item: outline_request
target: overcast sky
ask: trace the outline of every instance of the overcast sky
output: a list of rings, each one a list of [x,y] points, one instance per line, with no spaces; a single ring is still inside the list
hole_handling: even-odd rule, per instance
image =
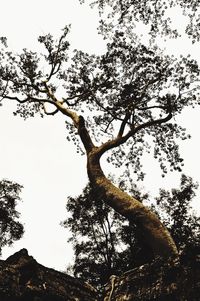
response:
[[[67,196],[77,195],[81,192],[87,181],[85,158],[76,154],[75,147],[66,140],[65,120],[63,116],[50,117],[42,119],[38,117],[25,121],[12,115],[13,104],[9,103],[0,108],[0,135],[1,139],[0,156],[0,179],[4,178],[15,181],[24,186],[23,192],[21,196],[23,201],[18,208],[22,215],[21,219],[25,225],[25,236],[10,248],[3,248],[3,259],[23,247],[27,248],[30,255],[34,256],[37,261],[44,265],[61,270],[65,269],[66,265],[72,260],[72,247],[66,243],[67,237],[67,231],[58,224],[66,217],[65,205]],[[97,12],[89,9],[85,6],[80,6],[78,0],[60,0],[56,1],[38,0],[33,1],[23,0],[1,1],[0,36],[8,36],[8,43],[15,52],[25,47],[30,48],[36,51],[38,48],[37,37],[50,32],[58,36],[64,26],[71,23],[72,27],[70,36],[72,47],[91,52],[102,52],[105,46],[103,40],[97,34]],[[182,115],[181,122],[187,127],[193,138],[180,146],[186,160],[184,172],[200,182],[200,173],[198,168],[200,148],[198,131],[196,130],[199,126],[199,109]],[[147,176],[143,185],[153,194],[161,187],[167,188],[178,185],[178,176],[174,174],[168,175],[164,181],[155,165],[152,171],[152,161],[146,163]],[[180,46],[185,54],[190,50],[180,41],[174,41],[168,44],[172,52],[180,51]],[[198,59],[197,45],[192,47],[191,53]],[[197,198],[194,206],[200,213],[200,208]]]

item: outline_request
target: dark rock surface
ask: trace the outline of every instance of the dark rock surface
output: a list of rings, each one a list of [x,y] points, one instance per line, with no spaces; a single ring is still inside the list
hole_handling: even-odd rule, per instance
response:
[[[129,271],[120,276],[111,276],[110,282],[106,286],[104,297],[104,301],[196,301],[200,301],[200,255],[187,252],[181,258],[165,262],[166,261],[156,260],[149,264],[144,265]],[[0,301],[100,301],[98,294],[94,288],[83,282],[66,274],[54,270],[46,267],[38,263],[33,257],[28,255],[27,249],[22,249],[4,261],[0,259]]]
[[[173,260],[166,262],[160,260],[156,260],[149,264],[144,265],[129,271],[119,277],[115,276],[111,276],[110,281],[107,285],[105,294],[104,301],[167,301],[200,301],[200,257],[195,255],[190,257],[184,255],[179,259]]]
[[[11,256],[6,261],[0,260],[0,301],[73,301],[97,301],[97,295],[95,289],[89,285],[65,274],[43,266],[36,261],[33,257],[28,255],[27,249],[23,249]]]

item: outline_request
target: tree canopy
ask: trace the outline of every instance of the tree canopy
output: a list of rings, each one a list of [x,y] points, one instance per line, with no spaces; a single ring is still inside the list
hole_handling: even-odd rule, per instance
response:
[[[82,3],[86,2],[90,3],[92,7],[97,6],[102,17],[100,28],[104,34],[108,34],[109,29],[114,27],[112,26],[128,27],[132,29],[140,22],[144,24],[148,32],[152,37],[156,37],[158,34],[170,37],[176,38],[185,32],[188,37],[192,39],[192,43],[200,40],[200,6],[199,1],[187,0],[147,0],[127,0],[94,0],[78,0]],[[182,18],[183,22],[180,33],[180,28],[177,29],[177,15]],[[106,15],[106,9],[108,12]]]
[[[111,43],[108,43],[106,53],[102,55],[90,55],[81,51],[75,50],[73,58],[69,58],[68,52],[69,46],[67,39],[68,28],[66,27],[58,42],[50,35],[38,37],[39,42],[43,44],[46,52],[43,56],[24,49],[22,54],[16,56],[9,51],[1,50],[0,75],[1,100],[17,100],[18,106],[15,113],[25,118],[32,116],[36,113],[53,115],[59,112],[66,114],[69,118],[66,122],[69,135],[80,148],[80,144],[77,140],[77,122],[73,111],[83,114],[91,135],[95,142],[101,144],[101,154],[110,149],[114,149],[110,160],[119,166],[123,163],[131,166],[138,174],[139,178],[143,178],[140,157],[146,149],[148,153],[152,146],[154,150],[154,157],[159,159],[160,166],[165,174],[167,170],[167,160],[171,169],[181,169],[182,159],[179,154],[178,149],[177,138],[186,139],[185,129],[178,125],[175,118],[185,107],[199,105],[199,68],[197,62],[190,57],[178,59],[162,54],[156,46],[150,49],[141,44],[134,45],[131,41],[127,41],[125,35],[118,33]],[[46,72],[43,71],[42,65],[46,61]],[[63,97],[59,100],[60,89],[61,85]]]
[[[14,182],[7,180],[1,180],[0,183],[0,253],[1,255],[2,248],[7,245],[10,245],[15,241],[21,238],[24,232],[24,228],[21,222],[19,222],[19,218],[20,214],[19,213],[16,209],[17,204],[20,200],[19,194],[20,194],[22,188],[24,188],[20,185]]]

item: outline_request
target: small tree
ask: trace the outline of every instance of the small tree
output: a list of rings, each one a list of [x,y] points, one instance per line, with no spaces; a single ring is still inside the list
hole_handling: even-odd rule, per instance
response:
[[[76,198],[68,198],[66,209],[70,213],[70,217],[63,222],[63,226],[72,232],[72,236],[68,242],[72,242],[75,254],[75,262],[73,266],[71,266],[74,275],[91,282],[93,284],[97,285],[101,284],[101,285],[105,284],[109,276],[116,273],[116,263],[118,254],[116,250],[117,244],[120,240],[119,236],[117,232],[119,227],[122,223],[122,218],[118,216],[118,214],[105,204],[102,199],[99,199],[98,196],[94,195],[90,185],[87,185],[82,194]]]
[[[198,185],[191,180],[193,179],[182,174],[181,179],[180,188],[170,190],[170,192],[163,189],[160,190],[160,196],[156,199],[158,207],[158,214],[160,215],[161,219],[169,230],[177,246],[180,251],[188,247],[196,244],[200,246],[200,217],[198,217],[192,209],[191,202],[195,196],[195,190],[197,189]]]
[[[18,201],[20,201],[19,193],[21,192],[22,186],[16,183],[6,180],[1,180],[0,183],[0,253],[1,255],[2,248],[6,245],[11,245],[15,240],[19,240],[22,236],[24,232],[24,230],[23,226],[18,220],[20,215],[16,208]]]
[[[181,169],[182,159],[179,154],[176,138],[186,139],[185,130],[178,125],[175,117],[181,113],[184,108],[198,104],[199,100],[195,92],[198,86],[199,74],[199,68],[195,60],[188,58],[176,59],[162,54],[157,47],[148,48],[140,43],[134,43],[124,32],[116,31],[107,45],[107,49],[103,55],[92,55],[78,51],[74,51],[74,56],[69,59],[68,55],[69,44],[67,40],[68,28],[65,28],[59,40],[55,41],[50,34],[39,37],[39,41],[44,47],[46,51],[43,56],[25,49],[20,55],[15,55],[6,49],[5,39],[1,40],[5,44],[0,54],[0,95],[2,101],[16,100],[18,107],[16,113],[26,118],[37,113],[51,115],[62,113],[65,117],[68,133],[68,139],[72,138],[79,147],[81,142],[87,158],[87,170],[89,179],[96,193],[104,199],[108,204],[132,223],[136,224],[143,236],[143,240],[148,244],[155,256],[159,255],[163,257],[177,256],[177,248],[170,234],[154,213],[135,198],[129,195],[114,185],[105,175],[100,165],[100,159],[106,153],[111,161],[117,166],[126,165],[132,165],[139,179],[143,179],[141,155],[153,146],[155,158],[159,159],[160,165],[164,174],[168,171],[169,164],[174,170]],[[63,98],[58,97],[59,92],[63,92]],[[46,72],[42,66],[46,63]],[[62,85],[63,89],[59,90]]]

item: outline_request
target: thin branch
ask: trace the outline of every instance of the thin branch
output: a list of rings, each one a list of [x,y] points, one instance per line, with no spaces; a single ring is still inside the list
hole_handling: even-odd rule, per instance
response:
[[[150,107],[146,106],[148,107],[138,108],[136,107],[137,110],[142,111],[148,110],[151,109],[161,109],[165,110],[167,108],[164,106],[155,105],[153,106],[148,106]]]
[[[8,86],[9,80],[7,80],[7,82],[5,86],[4,90],[2,94],[2,99],[1,97],[0,102],[4,99],[5,96],[4,95],[6,91]]]
[[[123,21],[124,16],[127,14],[132,4],[133,3],[129,4],[129,6],[127,6],[127,7],[124,11],[122,8],[122,4],[120,5],[121,7],[120,7],[122,12],[120,18],[119,19],[119,23],[122,23]]]
[[[47,81],[44,81],[43,83],[46,89],[46,92],[50,99],[51,98],[54,104],[55,101],[55,103],[59,101],[58,100],[55,96],[50,89],[47,84]]]
[[[109,122],[104,131],[102,128],[102,130],[103,132],[108,134],[110,133],[107,133],[107,131],[110,125],[114,120],[116,118],[113,117]]]
[[[123,119],[119,117],[115,114],[110,111],[112,110],[110,110],[104,106],[100,103],[95,95],[92,96],[96,99],[95,100],[96,104],[104,111],[108,113],[110,115],[115,119],[122,121],[123,121]]]
[[[58,108],[55,108],[57,109],[51,112],[48,112],[46,109],[44,102],[42,106],[42,107],[45,114],[48,115],[54,115],[59,112]]]
[[[179,97],[181,98],[182,95],[185,94],[189,93],[198,89],[199,89],[200,86],[196,86],[198,87],[195,87],[187,91],[181,92],[183,93],[179,92]]]
[[[55,105],[55,103],[48,99],[37,98],[30,95],[29,94],[26,98],[22,99],[17,98],[19,97],[6,95],[5,94],[4,98],[12,100],[16,100],[18,103],[22,104],[27,102],[31,103],[32,102],[49,103]]]
[[[84,92],[84,93],[77,95],[72,96],[67,98],[61,98],[63,99],[62,103],[66,103],[68,106],[75,106],[78,102],[82,96],[86,96],[88,93],[89,92]],[[75,99],[76,97],[77,99],[73,104],[68,101],[71,100]]]
[[[61,44],[63,39],[64,39],[65,35],[63,34],[60,38],[58,43],[57,45],[57,49],[54,60],[51,65],[51,70],[47,79],[48,82],[54,74],[55,75],[58,72],[60,68],[62,63],[60,62],[56,62],[58,58],[58,56],[60,49]],[[49,53],[51,56],[51,58],[53,58],[52,55],[53,54],[49,52]],[[57,65],[57,70],[56,68]]]
[[[125,127],[129,118],[130,118],[130,114],[131,116],[130,112],[127,112],[121,124],[117,138],[118,137],[122,137],[125,129]]]
[[[108,225],[108,230],[110,238],[110,242],[112,247],[112,251],[114,255],[115,253],[115,247],[113,239],[113,234],[111,230],[111,227],[108,215],[107,213],[105,217]]]
[[[91,226],[94,240],[96,245],[99,252],[99,254],[101,254],[104,258],[105,262],[107,262],[107,258],[106,258],[105,254],[102,249],[99,245],[98,241],[97,240],[96,235],[93,224]]]
[[[16,85],[21,88],[24,86],[29,87],[27,88],[32,88],[36,91],[41,93],[45,93],[48,91],[40,89],[37,85],[33,83],[29,84],[26,82],[22,82],[18,83],[13,80],[12,80],[10,77],[9,82],[11,82],[15,85]]]
[[[142,91],[141,95],[138,100],[140,100],[138,101],[142,100],[145,95],[145,93],[150,85],[154,84],[155,83],[161,79],[162,75],[160,72],[157,76],[157,77],[154,78],[150,80],[149,81],[144,87]]]

